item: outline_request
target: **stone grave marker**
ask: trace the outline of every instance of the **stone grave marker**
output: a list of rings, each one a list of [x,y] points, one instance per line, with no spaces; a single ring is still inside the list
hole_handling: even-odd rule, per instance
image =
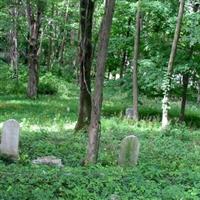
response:
[[[131,119],[133,118],[133,108],[127,108],[125,114],[126,114],[126,118]]]
[[[19,151],[18,153],[19,142],[20,126],[18,122],[15,120],[13,119],[7,120],[9,121],[4,122],[2,132],[0,148],[0,154],[10,157],[14,159],[18,158]]]
[[[43,156],[45,157],[40,157],[32,161],[33,164],[41,164],[48,165],[52,165],[60,167],[64,167],[63,166],[61,159],[57,158],[54,156]]]
[[[140,146],[139,141],[137,137],[133,135],[131,135],[124,138],[121,143],[119,156],[118,163],[121,166],[135,166],[137,164],[139,153],[139,148]]]

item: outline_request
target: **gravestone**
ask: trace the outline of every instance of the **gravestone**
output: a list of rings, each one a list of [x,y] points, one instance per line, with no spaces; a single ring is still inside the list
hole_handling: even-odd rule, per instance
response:
[[[110,200],[120,200],[120,197],[118,195],[114,194],[113,193],[110,197]]]
[[[133,118],[133,108],[127,108],[126,111],[125,115],[126,113],[126,118],[131,119]]]
[[[19,138],[20,128],[19,124],[16,120],[12,119],[9,120],[3,123],[3,125],[1,141],[0,148],[0,154],[7,156],[14,159],[18,158],[18,154]]]
[[[61,159],[57,158],[54,156],[43,156],[45,157],[40,157],[32,161],[33,164],[41,164],[48,165],[52,165],[60,167],[64,167],[63,166]]]
[[[135,166],[137,164],[139,153],[139,148],[140,146],[139,141],[137,137],[133,135],[131,135],[124,138],[121,143],[119,156],[118,163],[121,166]]]

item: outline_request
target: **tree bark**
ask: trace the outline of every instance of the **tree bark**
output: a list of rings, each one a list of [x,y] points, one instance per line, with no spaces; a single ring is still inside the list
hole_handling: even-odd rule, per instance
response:
[[[182,91],[181,106],[180,116],[179,117],[179,121],[182,122],[185,120],[185,111],[187,96],[187,91],[189,80],[189,75],[188,73],[184,73],[182,77],[182,82],[183,86]]]
[[[180,0],[180,3],[178,16],[177,21],[176,28],[173,41],[171,52],[168,64],[167,76],[164,85],[164,97],[162,103],[162,128],[164,129],[168,127],[169,123],[169,111],[170,107],[169,106],[169,99],[171,87],[171,81],[173,70],[173,66],[176,54],[177,46],[179,38],[181,28],[181,24],[183,16],[184,10],[185,1],[184,0]]]
[[[28,55],[29,55],[28,59],[29,71],[29,76],[28,83],[27,94],[29,98],[37,98],[38,93],[39,73],[39,59],[40,35],[41,19],[42,15],[42,11],[40,7],[41,6],[37,4],[36,12],[34,14],[33,12],[33,8],[30,6],[32,6],[29,0],[27,0],[27,15],[29,27],[29,33],[30,31],[29,40],[29,51]]]
[[[200,104],[200,80],[198,80],[197,85],[198,94],[197,95],[197,103]]]
[[[18,82],[18,47],[17,30],[17,25],[18,13],[17,0],[15,0],[13,6],[12,4],[12,8],[10,10],[11,17],[12,19],[12,27],[10,31],[10,42],[11,46],[10,53],[10,59],[11,67],[13,71],[13,78],[17,80]]]
[[[120,78],[123,78],[125,67],[127,62],[127,58],[128,54],[127,56],[128,53],[126,48],[124,51],[123,49],[122,59],[122,63],[120,69]],[[131,18],[129,18],[128,21],[128,29],[126,34],[126,38],[128,39],[130,34],[130,28],[131,22]]]
[[[64,55],[66,43],[67,35],[66,28],[63,27],[63,31],[62,29],[63,35],[60,47],[60,51],[59,56],[60,54],[59,58],[59,62],[62,66],[64,63]],[[68,19],[69,4],[69,0],[65,1],[67,0],[65,0],[64,7],[66,7],[66,10],[64,14],[64,24],[66,24]]]
[[[91,0],[81,0],[80,3],[80,35],[81,39],[80,46],[80,96],[79,109],[78,120],[75,129],[77,131],[81,129],[86,126],[88,126],[90,122],[91,112],[91,77],[90,77],[92,58],[92,23],[94,8],[94,2]]]
[[[104,16],[102,20],[100,32],[99,37],[99,44],[97,56],[97,65],[95,83],[95,87],[92,101],[92,105],[91,120],[89,128],[89,137],[87,154],[86,163],[96,163],[98,158],[99,145],[100,139],[101,128],[100,121],[101,112],[103,96],[103,85],[104,81],[105,67],[106,59],[108,51],[109,36],[111,28],[115,4],[115,0],[106,0],[105,5],[105,11]]]
[[[48,46],[47,61],[47,67],[48,71],[50,71],[52,66],[53,58],[54,56],[52,50],[53,52],[53,36],[54,38],[53,29],[53,24],[52,19],[50,22],[49,20],[50,32],[48,42]],[[54,10],[55,6],[53,1],[52,3],[51,8],[51,16],[53,19],[54,15]]]
[[[133,70],[133,103],[133,120],[137,121],[139,120],[138,105],[138,83],[137,79],[138,63],[139,54],[140,36],[140,28],[141,22],[140,24],[141,19],[140,4],[140,0],[138,2],[138,4],[136,18],[136,29],[135,36],[134,49],[133,62],[132,60]]]

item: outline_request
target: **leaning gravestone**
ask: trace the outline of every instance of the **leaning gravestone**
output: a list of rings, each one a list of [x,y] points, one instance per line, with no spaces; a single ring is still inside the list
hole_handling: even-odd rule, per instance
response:
[[[137,137],[133,135],[131,135],[124,138],[121,143],[119,157],[118,162],[120,166],[135,166],[137,164],[139,153],[139,148],[140,146],[139,141]]]
[[[126,118],[130,119],[133,118],[133,108],[127,108],[126,111],[125,115],[126,113]]]
[[[0,154],[7,156],[13,159],[14,159],[18,158],[18,154],[19,138],[20,128],[19,124],[16,120],[12,119],[8,120],[9,121],[4,122],[3,127],[1,140],[0,149]]]

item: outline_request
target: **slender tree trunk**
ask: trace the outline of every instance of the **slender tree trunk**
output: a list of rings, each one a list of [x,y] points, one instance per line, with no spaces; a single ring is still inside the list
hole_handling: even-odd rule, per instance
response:
[[[58,44],[59,39],[59,35],[58,33],[60,32],[57,23],[53,23],[53,30],[52,37],[53,35],[52,46],[52,59],[50,67],[51,70],[56,62],[57,64],[58,59],[59,49],[59,42]],[[54,7],[54,15],[57,16],[59,15],[58,9],[55,5]]]
[[[50,30],[48,46],[47,61],[47,68],[49,72],[51,69],[52,64],[53,60],[52,56],[53,58],[54,56],[52,50],[53,52],[53,36],[54,38],[53,31],[53,24],[52,20],[50,21],[49,22]],[[51,8],[51,16],[53,19],[54,15],[54,10],[55,6],[53,1],[52,3]]]
[[[200,104],[200,80],[198,80],[197,85],[198,94],[197,95],[197,103]]]
[[[138,4],[136,18],[136,31],[135,36],[134,49],[133,62],[132,60],[133,70],[133,120],[137,121],[139,120],[138,105],[138,83],[137,79],[138,61],[139,54],[140,36],[140,28],[141,22],[140,24],[141,19],[140,4],[140,0],[138,2]]]
[[[28,97],[32,98],[36,98],[38,94],[38,90],[39,76],[39,44],[41,21],[41,17],[42,13],[40,9],[40,7],[38,4],[37,6],[36,16],[34,16],[33,9],[32,9],[30,1],[27,1],[27,16],[28,18],[30,35],[29,40],[29,56],[28,60],[29,70],[29,75],[27,93]]]
[[[25,51],[23,52],[24,58],[24,65],[28,65],[28,60],[29,54],[28,56],[29,52],[29,43],[30,33],[28,30],[27,37],[25,43]]]
[[[81,0],[80,3],[80,13],[81,17],[80,24],[81,35],[80,50],[80,100],[79,111],[78,120],[76,125],[75,130],[79,130],[83,128],[84,126],[88,126],[90,121],[91,113],[91,80],[90,76],[92,59],[92,46],[91,42],[92,38],[92,23],[94,8],[94,2],[91,0]]]
[[[75,30],[72,29],[70,32],[70,44],[72,48],[75,44],[75,40],[76,36],[75,38],[76,34]]]
[[[108,51],[109,36],[111,28],[115,4],[115,0],[106,0],[105,7],[105,11],[103,19],[101,25],[99,45],[98,50],[96,76],[94,93],[92,101],[92,105],[91,120],[89,128],[89,137],[87,155],[86,164],[89,163],[95,163],[97,162],[99,147],[101,129],[100,120],[102,104],[103,96],[103,87],[104,79],[105,67],[106,59]]]
[[[187,91],[189,80],[189,75],[188,73],[184,73],[182,77],[182,83],[183,81],[182,85],[183,83],[182,93],[181,106],[181,110],[179,118],[180,123],[181,122],[183,122],[185,118],[185,111],[187,96]]]
[[[60,38],[63,36],[59,33],[61,33],[60,27],[55,23],[54,30],[54,36],[55,40],[54,41],[53,51],[54,57],[54,62],[51,64],[58,63],[59,59],[60,45]],[[55,8],[55,16],[59,16],[60,14],[59,10],[56,6]]]
[[[59,55],[60,54],[59,58],[59,62],[62,66],[64,63],[64,54],[66,43],[67,35],[66,28],[63,28],[63,35],[60,47],[60,51]],[[68,19],[69,4],[69,0],[65,1],[65,3],[64,7],[66,7],[66,10],[64,16],[64,24],[66,24]]]
[[[120,79],[123,78],[124,70],[125,65],[126,61],[126,52],[127,54],[126,50],[124,50],[122,56],[122,61],[120,69]]]
[[[11,67],[13,71],[13,78],[15,78],[18,82],[18,47],[17,30],[17,25],[18,13],[17,0],[15,0],[13,6],[12,4],[12,8],[10,10],[11,17],[12,19],[12,27],[10,31],[10,42],[11,46],[10,53],[10,57]]]
[[[173,70],[173,64],[175,59],[177,47],[178,42],[181,28],[181,24],[183,16],[184,10],[185,1],[184,0],[180,0],[179,14],[178,15],[176,27],[175,33],[170,56],[168,64],[167,77],[164,84],[164,97],[162,103],[162,128],[164,129],[168,127],[169,123],[168,114],[169,116],[169,100],[171,85],[171,81]]]
[[[187,98],[187,92],[189,81],[189,74],[190,76],[189,72],[185,71],[187,72],[183,73],[182,78],[182,90],[181,105],[181,109],[179,117],[179,121],[182,122],[185,120],[185,110]],[[193,55],[193,48],[192,46],[188,55],[188,60],[191,60]],[[191,65],[190,67],[192,67]]]
[[[123,78],[125,68],[127,61],[127,55],[128,53],[126,48],[124,51],[123,49],[122,63],[120,69],[120,78]],[[130,34],[130,28],[131,22],[131,18],[129,18],[128,21],[128,29],[126,34],[126,38],[128,39]]]

